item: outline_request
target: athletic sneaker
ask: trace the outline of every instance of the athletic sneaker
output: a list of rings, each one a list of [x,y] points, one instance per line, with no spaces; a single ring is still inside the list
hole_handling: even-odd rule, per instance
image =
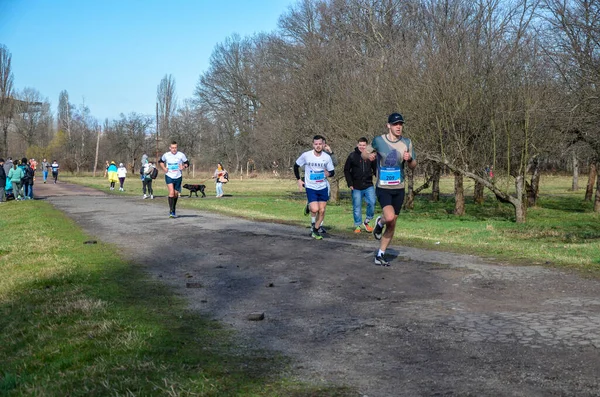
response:
[[[380,215],[379,217],[377,217],[375,226],[373,229],[373,233],[374,237],[376,240],[380,240],[382,236],[383,231],[383,227],[379,225],[379,220],[381,219]]]
[[[312,228],[312,230],[311,237],[317,240],[321,240],[324,238],[320,235],[319,231],[314,228]]]
[[[361,228],[360,226],[356,226],[354,230],[354,233],[358,234],[361,233]]]
[[[388,261],[385,259],[384,255],[378,255],[376,254],[375,258],[374,263],[379,266],[384,266],[388,267],[390,266]]]
[[[143,199],[147,199],[148,196],[145,194],[143,195]]]
[[[169,216],[171,218],[177,218],[177,216],[175,212],[171,212]]]
[[[365,220],[364,225],[366,231],[370,233],[371,232],[373,232],[373,228],[369,226],[369,221],[367,220]]]
[[[310,213],[309,204],[307,203],[304,209],[304,215],[306,216]]]
[[[154,199],[154,196],[152,195],[150,195],[150,199]]]

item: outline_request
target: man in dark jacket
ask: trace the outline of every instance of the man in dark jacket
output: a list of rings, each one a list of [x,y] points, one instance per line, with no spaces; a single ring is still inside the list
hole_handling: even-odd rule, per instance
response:
[[[367,148],[368,142],[366,137],[359,138],[357,146],[354,151],[349,154],[344,167],[344,173],[347,184],[352,192],[353,213],[354,221],[355,233],[361,233],[361,226],[364,226],[365,230],[369,232],[373,230],[369,225],[370,220],[373,219],[376,199],[375,190],[373,185],[372,178],[376,173],[377,167],[376,163],[362,158],[361,154]],[[367,205],[365,222],[362,221],[362,204],[363,198]]]
[[[4,168],[4,159],[0,157],[0,202],[4,202],[5,200],[5,194],[6,178],[6,174]]]

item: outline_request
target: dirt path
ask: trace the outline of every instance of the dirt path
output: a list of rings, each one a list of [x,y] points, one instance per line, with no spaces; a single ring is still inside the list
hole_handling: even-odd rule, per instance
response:
[[[60,183],[56,185],[36,185],[36,193],[77,221],[84,229],[101,240],[118,245],[129,259],[146,266],[148,273],[173,287],[176,292],[186,297],[193,308],[236,329],[246,345],[277,350],[293,358],[295,372],[300,378],[354,386],[365,396],[600,396],[600,282],[536,266],[527,267],[487,264],[475,257],[397,247],[391,269],[372,265],[375,241],[362,242],[333,237],[318,242],[307,237],[307,229],[267,223],[250,222],[204,212],[181,209],[179,219],[169,219],[166,198],[148,200],[104,195],[91,189]],[[251,312],[265,312],[264,321],[247,321]],[[202,288],[186,288],[187,281],[200,283]]]

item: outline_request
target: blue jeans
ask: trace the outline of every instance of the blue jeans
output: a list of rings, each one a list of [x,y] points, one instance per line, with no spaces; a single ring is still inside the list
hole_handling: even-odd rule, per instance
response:
[[[48,171],[49,170],[45,169],[43,171],[43,181],[46,182],[47,180],[48,175]]]
[[[217,182],[216,185],[216,195],[218,196],[222,196],[223,194],[223,189],[222,185],[224,185],[220,182]]]
[[[372,186],[363,190],[358,190],[356,189],[352,190],[352,199],[353,209],[354,225],[359,227],[362,223],[362,203],[363,197],[367,205],[366,214],[366,221],[373,219],[374,215],[375,206],[376,198],[375,194],[375,190],[373,186]]]

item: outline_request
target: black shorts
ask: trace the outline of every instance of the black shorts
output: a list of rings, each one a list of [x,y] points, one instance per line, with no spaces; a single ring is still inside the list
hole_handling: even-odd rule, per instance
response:
[[[393,206],[395,214],[398,215],[402,207],[405,195],[405,188],[391,189],[385,189],[377,187],[376,190],[376,194],[381,207],[383,208],[390,205]]]

